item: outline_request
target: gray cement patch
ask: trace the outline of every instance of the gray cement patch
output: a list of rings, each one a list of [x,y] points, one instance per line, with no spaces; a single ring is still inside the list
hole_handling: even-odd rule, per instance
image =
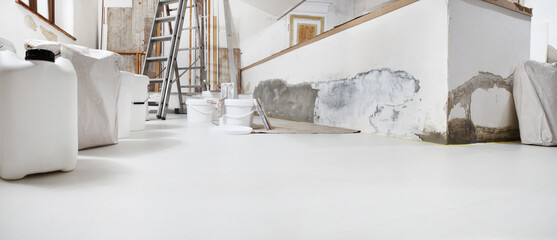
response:
[[[261,99],[264,108],[269,117],[295,121],[314,123],[314,116],[315,102],[317,95],[317,90],[313,89],[312,88],[310,83],[305,83],[294,85],[287,84],[284,80],[275,79],[260,82],[258,86],[255,88],[253,97]]]

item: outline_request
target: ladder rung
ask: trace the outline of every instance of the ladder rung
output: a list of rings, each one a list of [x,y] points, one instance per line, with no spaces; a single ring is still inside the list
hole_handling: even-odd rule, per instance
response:
[[[155,19],[155,21],[160,23],[161,22],[165,22],[174,21],[176,18],[176,16],[167,16],[163,17],[160,17]]]
[[[160,0],[160,4],[170,4],[179,2],[179,0]]]
[[[202,88],[202,86],[200,85],[182,85],[181,88]]]
[[[186,51],[197,50],[201,49],[199,47],[196,47],[192,48],[181,48],[177,50],[179,51]]]
[[[179,67],[178,70],[188,70],[197,69],[201,69],[201,67]]]
[[[166,36],[152,37],[151,40],[154,41],[170,41],[172,38],[172,36],[168,35],[170,36]]]
[[[165,56],[161,56],[159,57],[150,57],[146,58],[146,61],[149,62],[159,62],[168,61],[168,58]]]
[[[182,29],[184,30],[196,30],[197,28],[197,26],[193,26],[191,27],[186,27]]]
[[[186,8],[194,8],[196,6],[194,5],[187,5]]]

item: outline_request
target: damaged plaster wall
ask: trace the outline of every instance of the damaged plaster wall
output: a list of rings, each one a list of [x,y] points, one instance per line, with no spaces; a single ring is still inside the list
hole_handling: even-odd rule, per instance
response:
[[[480,142],[519,140],[517,119],[512,96],[512,75],[516,67],[530,56],[530,17],[523,14],[514,12],[483,1],[469,0],[450,0],[449,5],[450,24],[449,33],[449,93],[447,105],[448,123],[448,142],[456,144]]]
[[[370,133],[409,138],[418,140],[420,138],[415,134],[423,131],[425,116],[418,105],[421,100],[417,98],[417,94],[420,90],[420,82],[407,72],[401,71],[396,71],[386,68],[358,74],[353,78],[324,82],[317,82],[312,84],[313,88],[317,90],[318,94],[315,105],[315,123],[325,125],[340,127],[360,129]]]
[[[421,0],[382,16],[288,53],[242,72],[242,84],[246,93],[252,94],[261,81],[272,79],[280,79],[289,84],[311,83],[313,88],[318,90],[314,119],[316,123],[351,128],[367,132],[444,143],[447,123],[447,116],[445,108],[448,90],[447,85],[448,32],[447,5],[445,1],[431,0]],[[376,85],[389,89],[392,95],[374,95]],[[343,91],[350,91],[350,85],[360,89],[351,97]],[[344,104],[335,94],[343,94],[352,101]],[[403,85],[396,85],[397,80]],[[343,113],[351,113],[342,117]]]
[[[73,18],[74,25],[80,27],[73,30],[73,35],[78,41],[74,41],[41,19],[37,16],[21,6],[14,1],[5,1],[0,8],[0,22],[4,23],[0,29],[0,37],[9,40],[15,45],[18,56],[23,58],[25,55],[24,43],[26,39],[53,40],[95,48],[97,39],[96,36],[97,0],[81,0],[79,1],[74,1],[73,8],[73,12],[79,12]]]

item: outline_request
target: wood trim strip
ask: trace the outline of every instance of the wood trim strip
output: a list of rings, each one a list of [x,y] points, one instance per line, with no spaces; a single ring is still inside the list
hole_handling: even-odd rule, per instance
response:
[[[420,0],[399,0],[377,10],[364,15],[347,22],[317,36],[303,42],[281,51],[241,69],[241,71],[245,71],[249,69],[264,63],[278,57],[290,52],[326,38],[356,26],[374,19],[396,10],[416,2]]]
[[[487,2],[516,12],[532,17],[533,15],[532,8],[528,8],[518,3],[507,1],[509,0],[484,0],[482,1]]]
[[[22,6],[24,8],[31,12],[51,26],[65,35],[74,41],[78,40],[73,36],[65,31],[63,29],[52,23],[47,19],[35,11],[34,11],[28,6],[23,2],[20,0],[15,0],[15,2]]]

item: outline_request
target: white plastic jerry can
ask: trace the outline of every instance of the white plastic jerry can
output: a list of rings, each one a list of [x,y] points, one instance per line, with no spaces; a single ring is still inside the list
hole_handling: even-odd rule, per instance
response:
[[[0,51],[0,177],[9,180],[14,180],[22,178],[30,174],[57,171],[72,171],[76,166],[78,149],[77,102],[77,78],[76,73],[71,62],[63,58],[54,59],[54,54],[47,50],[31,49],[26,52],[26,62],[10,51]]]

